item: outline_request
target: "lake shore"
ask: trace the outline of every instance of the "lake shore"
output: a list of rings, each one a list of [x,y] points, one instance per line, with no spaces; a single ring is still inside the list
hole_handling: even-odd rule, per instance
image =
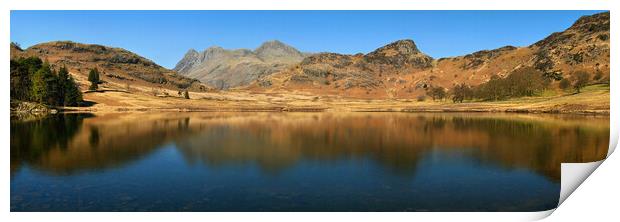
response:
[[[553,95],[512,99],[501,101],[486,102],[482,101],[468,101],[461,103],[454,103],[448,100],[438,101],[417,101],[413,99],[365,99],[347,98],[339,96],[318,96],[306,94],[302,92],[280,93],[254,93],[238,91],[212,92],[190,92],[190,99],[185,99],[179,96],[171,96],[174,92],[165,92],[164,96],[160,95],[153,95],[143,91],[134,91],[104,90],[97,92],[84,93],[84,99],[92,105],[85,107],[60,107],[56,109],[61,112],[113,113],[122,112],[492,112],[525,113],[575,114],[592,115],[610,115],[610,99],[609,86],[599,85],[587,86],[581,93],[572,94],[568,93],[560,93]]]

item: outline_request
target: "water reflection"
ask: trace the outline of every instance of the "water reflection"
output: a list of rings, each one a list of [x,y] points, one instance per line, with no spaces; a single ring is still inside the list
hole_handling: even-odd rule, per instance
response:
[[[211,113],[161,113],[157,114],[111,114],[99,116],[85,115],[60,115],[41,120],[25,122],[11,121],[11,153],[12,197],[22,194],[15,191],[14,181],[24,165],[48,176],[76,176],[113,169],[121,169],[149,156],[171,143],[188,166],[202,165],[211,170],[229,170],[255,167],[267,177],[285,177],[288,170],[311,169],[315,167],[335,168],[343,164],[368,173],[370,165],[380,170],[380,174],[419,180],[428,174],[427,165],[447,167],[457,163],[470,167],[484,166],[509,176],[511,172],[526,170],[542,176],[557,186],[560,179],[560,162],[589,162],[603,159],[607,153],[609,137],[609,117],[601,117],[488,114],[421,114],[399,113]],[[348,203],[347,208],[334,210],[382,210],[376,207],[355,208],[355,203]],[[463,206],[440,207],[447,204],[437,203],[438,207],[426,210],[456,209],[472,210]],[[305,184],[319,183],[320,177],[307,176]],[[385,210],[425,210],[413,208],[385,208]],[[553,197],[535,207],[548,206]],[[473,180],[477,175],[467,175],[461,180]],[[351,186],[364,186],[351,184],[341,189],[356,190]],[[220,210],[242,210],[246,208],[233,207]],[[296,210],[311,210],[314,208],[300,207]],[[517,206],[514,210],[531,209]],[[199,207],[196,210],[213,210]],[[147,169],[156,172],[160,169]],[[45,186],[40,191],[45,192]]]

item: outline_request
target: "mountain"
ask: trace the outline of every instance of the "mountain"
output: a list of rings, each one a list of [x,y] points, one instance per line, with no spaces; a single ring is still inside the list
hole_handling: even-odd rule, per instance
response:
[[[602,74],[602,79],[609,79],[610,70],[609,11],[589,16],[582,17],[566,30],[554,33],[544,39],[526,47],[507,46],[491,50],[484,50],[457,57],[434,59],[420,52],[412,40],[400,40],[389,44],[367,54],[344,55],[333,53],[322,53],[309,56],[296,65],[271,75],[260,78],[255,82],[244,88],[256,92],[302,92],[320,95],[335,95],[365,98],[413,98],[418,95],[423,95],[429,86],[449,88],[457,84],[465,83],[471,85],[478,85],[487,81],[493,76],[504,77],[516,69],[524,67],[533,67],[550,76],[561,76],[568,79],[574,71],[580,70]],[[558,85],[557,81],[551,85]]]
[[[279,41],[275,40],[263,43],[261,46],[254,50],[243,49],[227,50],[217,46],[211,47],[201,52],[191,49],[186,54],[177,64],[174,69],[181,75],[197,79],[204,83],[217,88],[223,89],[245,85],[249,84],[257,79],[282,70],[301,61],[306,55],[298,50]]]
[[[175,89],[181,89],[206,90],[197,80],[178,75],[175,71],[169,70],[156,64],[152,61],[124,49],[108,47],[100,45],[78,43],[67,41],[57,41],[34,45],[24,50],[15,44],[11,44],[11,58],[26,57],[36,56],[50,63],[53,67],[58,68],[65,65],[71,73],[86,77],[91,68],[96,68],[100,71],[102,80],[106,82],[111,82],[119,84],[125,84],[163,87]]]

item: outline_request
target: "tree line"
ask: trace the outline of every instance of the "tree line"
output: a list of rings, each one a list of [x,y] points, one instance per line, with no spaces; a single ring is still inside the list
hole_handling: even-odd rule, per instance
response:
[[[449,90],[442,87],[430,87],[426,90],[426,94],[434,100],[442,100],[450,97],[454,103],[462,102],[465,100],[470,100],[477,99],[485,101],[493,101],[528,96],[534,96],[539,94],[550,86],[551,82],[555,81],[559,81],[559,87],[563,90],[573,89],[576,93],[580,93],[582,88],[586,86],[590,80],[590,73],[583,71],[577,71],[572,74],[570,79],[564,78],[561,74],[547,75],[536,69],[531,67],[523,67],[515,70],[505,77],[501,77],[496,75],[491,77],[488,82],[473,87],[466,84],[456,84]]]
[[[10,93],[11,99],[34,102],[54,106],[79,106],[82,102],[82,94],[74,80],[69,74],[68,70],[63,66],[57,71],[51,68],[50,64],[42,61],[39,57],[31,57],[29,58],[20,58],[10,60]]]

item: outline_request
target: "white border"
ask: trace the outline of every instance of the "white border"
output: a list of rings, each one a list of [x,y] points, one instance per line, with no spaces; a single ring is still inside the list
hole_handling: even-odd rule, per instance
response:
[[[9,166],[10,160],[9,149],[9,83],[8,79],[9,61],[9,42],[10,10],[201,10],[205,9],[230,10],[341,10],[611,10],[618,1],[606,0],[443,0],[322,0],[237,0],[215,1],[180,0],[55,0],[1,0],[0,31],[4,44],[0,44],[0,61],[2,73],[5,79],[3,88],[0,96],[4,109],[1,109],[2,140],[5,148],[2,160],[5,166],[2,172],[4,180],[0,185],[2,187],[0,203],[6,221],[46,221],[52,219],[67,221],[96,221],[135,220],[164,221],[180,220],[185,221],[203,221],[207,220],[228,221],[308,221],[314,222],[323,220],[340,221],[355,219],[357,221],[409,221],[413,219],[451,221],[495,221],[539,219],[548,215],[553,211],[530,213],[10,213],[10,177]],[[618,123],[618,101],[611,100],[611,123]],[[613,33],[617,28],[617,14],[612,9],[612,46],[618,42]],[[612,124],[612,135],[611,149],[617,144],[618,125]],[[616,176],[608,173],[605,178],[591,178],[599,181],[607,179],[614,183]],[[617,61],[611,59],[612,77],[617,73]],[[611,87],[611,99],[618,96],[618,87]],[[611,85],[618,86],[618,78],[611,77]],[[616,47],[612,47],[611,55],[614,59],[618,51]],[[580,209],[592,205],[592,203],[583,203],[575,209]],[[582,215],[577,211],[562,211],[567,214]],[[596,195],[605,195],[603,191],[592,188],[591,192],[599,191]],[[593,207],[593,214],[601,215],[602,211],[597,213]],[[590,214],[581,219],[592,218]],[[559,217],[573,219],[579,217]],[[569,197],[567,203],[572,202]]]

